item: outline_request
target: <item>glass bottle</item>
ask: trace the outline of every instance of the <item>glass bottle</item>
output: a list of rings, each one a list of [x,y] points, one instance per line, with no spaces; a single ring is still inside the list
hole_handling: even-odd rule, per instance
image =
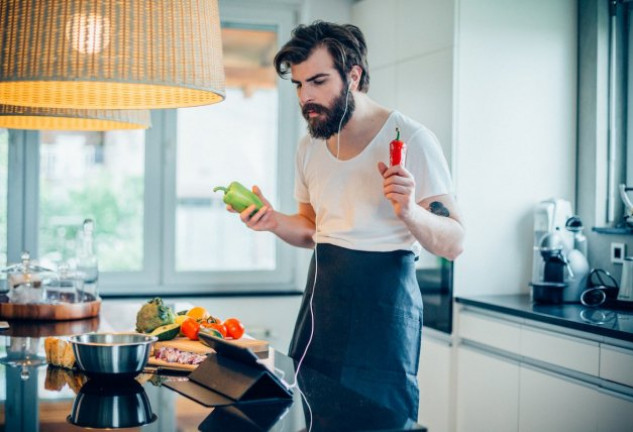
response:
[[[83,286],[82,301],[93,301],[99,298],[98,285],[98,279],[99,275],[98,268],[98,260],[96,252],[94,237],[94,221],[91,219],[85,219],[83,223],[82,229],[78,231],[77,238],[77,272],[83,276],[84,283]]]

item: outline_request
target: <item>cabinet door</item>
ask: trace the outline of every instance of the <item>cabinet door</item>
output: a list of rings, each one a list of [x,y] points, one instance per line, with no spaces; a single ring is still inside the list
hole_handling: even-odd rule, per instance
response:
[[[422,345],[418,378],[420,392],[419,423],[423,425],[432,431],[450,431],[451,405],[451,347],[447,341],[440,341],[424,336],[422,341]]]
[[[520,401],[519,432],[548,432],[597,432],[597,408],[599,400],[599,394],[596,389],[586,384],[575,381],[569,378],[534,369],[526,365],[521,366],[520,382]],[[600,429],[605,431],[610,429]]]
[[[466,346],[459,346],[458,351],[457,408],[457,430],[478,432],[502,431],[506,432],[517,431],[518,418],[519,372],[519,363]]]
[[[599,394],[599,398],[597,424],[597,431],[622,432],[630,432],[633,428],[633,397],[620,394],[613,393],[603,389]]]

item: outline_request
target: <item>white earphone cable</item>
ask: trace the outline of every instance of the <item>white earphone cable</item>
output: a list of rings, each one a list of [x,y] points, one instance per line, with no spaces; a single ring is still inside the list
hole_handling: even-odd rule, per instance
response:
[[[303,353],[297,364],[294,376],[294,382],[289,388],[297,388],[306,403],[310,414],[310,418],[308,432],[311,432],[312,426],[312,413],[310,405],[307,399],[298,384],[298,375],[305,357],[312,342],[315,328],[315,317],[313,307],[313,303],[314,293],[316,289],[317,276],[318,272],[318,256],[317,252],[318,238],[318,219],[319,207],[315,211],[315,226],[314,247],[315,269],[312,290],[310,294],[309,307],[311,322],[310,334]],[[353,83],[350,83],[347,89],[345,103],[345,108],[340,120],[337,135],[337,149],[336,158],[339,159],[340,141],[340,134],[343,122],[348,109],[349,95]]]

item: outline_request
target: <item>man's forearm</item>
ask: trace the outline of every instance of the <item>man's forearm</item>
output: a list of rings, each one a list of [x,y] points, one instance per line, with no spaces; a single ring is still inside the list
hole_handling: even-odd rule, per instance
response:
[[[420,206],[416,205],[408,219],[404,221],[407,226],[413,235],[425,249],[434,254],[453,260],[462,252],[463,248],[464,229],[460,223],[454,219],[440,214],[434,214]]]
[[[315,227],[314,223],[306,217],[300,214],[288,215],[276,212],[275,217],[277,221],[277,227],[271,231],[285,242],[298,247],[309,248],[314,248],[314,243],[312,237],[314,233]]]

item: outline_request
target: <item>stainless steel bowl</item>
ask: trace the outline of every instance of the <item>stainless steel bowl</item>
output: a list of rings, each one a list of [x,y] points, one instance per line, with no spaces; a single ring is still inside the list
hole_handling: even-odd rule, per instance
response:
[[[158,339],[153,336],[137,333],[88,333],[70,337],[77,364],[81,370],[91,377],[96,378],[102,377],[107,378],[127,378],[136,376],[142,371],[148,360],[151,344]]]

